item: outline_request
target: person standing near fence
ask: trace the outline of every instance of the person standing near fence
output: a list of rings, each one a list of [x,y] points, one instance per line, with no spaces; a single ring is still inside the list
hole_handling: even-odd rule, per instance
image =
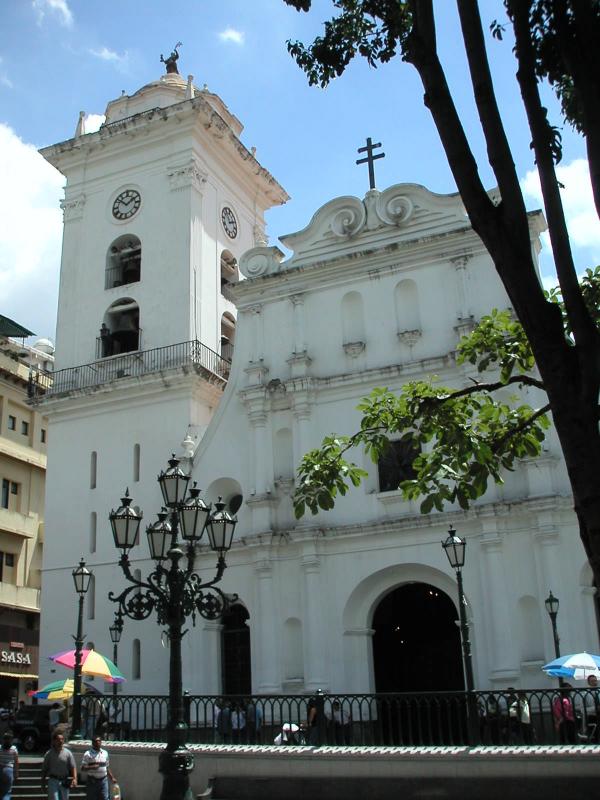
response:
[[[13,783],[18,779],[19,762],[17,749],[13,744],[13,736],[11,730],[6,730],[3,735],[0,751],[0,800],[11,800]]]
[[[86,800],[109,800],[109,789],[108,780],[116,784],[116,779],[110,770],[108,752],[102,748],[102,738],[97,735],[92,738],[92,747],[85,752],[82,759],[81,766],[82,773],[86,775],[87,780],[86,785]]]
[[[552,702],[552,710],[554,721],[556,731],[562,744],[575,744],[577,741],[577,730],[574,709],[569,690],[573,688],[570,683],[564,683],[563,687],[559,690],[560,694],[556,695]]]

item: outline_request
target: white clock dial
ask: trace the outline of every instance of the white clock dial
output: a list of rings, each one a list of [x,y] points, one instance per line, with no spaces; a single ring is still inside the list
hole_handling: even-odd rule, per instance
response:
[[[231,239],[235,239],[238,233],[238,227],[236,218],[233,212],[229,207],[225,206],[222,210],[221,215],[221,219],[223,227],[226,233]]]
[[[122,191],[115,199],[112,206],[112,213],[115,218],[119,220],[125,220],[134,216],[140,208],[141,202],[141,196],[139,192],[132,189]]]

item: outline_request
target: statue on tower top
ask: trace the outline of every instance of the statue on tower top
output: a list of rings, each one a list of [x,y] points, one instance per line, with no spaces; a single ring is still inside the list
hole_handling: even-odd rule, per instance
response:
[[[173,73],[178,74],[177,62],[179,58],[178,48],[182,46],[182,42],[178,42],[169,56],[165,59],[161,53],[160,62],[165,64],[166,68],[166,73],[169,74]]]

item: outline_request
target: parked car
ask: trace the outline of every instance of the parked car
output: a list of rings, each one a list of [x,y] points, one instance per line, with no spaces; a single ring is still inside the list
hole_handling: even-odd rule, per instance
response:
[[[43,747],[49,746],[50,740],[49,713],[51,709],[51,705],[30,705],[17,710],[12,729],[19,749],[27,752],[31,752]]]

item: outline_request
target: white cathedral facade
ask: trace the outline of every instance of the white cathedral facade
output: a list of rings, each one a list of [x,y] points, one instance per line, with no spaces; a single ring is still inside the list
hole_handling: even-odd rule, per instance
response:
[[[463,688],[456,578],[440,545],[451,523],[468,542],[464,577],[477,689],[550,685],[540,667],[554,656],[552,630],[543,603],[550,590],[560,598],[559,628],[563,653],[598,648],[595,590],[578,534],[567,477],[556,436],[549,435],[541,458],[522,461],[501,487],[494,486],[470,509],[423,515],[394,488],[404,466],[400,449],[379,468],[359,453],[370,476],[329,511],[295,521],[291,502],[295,470],[303,454],[331,432],[352,433],[359,421],[358,402],[377,385],[399,390],[406,381],[436,375],[442,384],[461,386],[474,373],[454,360],[457,341],[484,313],[510,305],[489,257],[470,225],[458,195],[439,196],[416,184],[399,184],[364,197],[338,197],[319,209],[304,230],[281,238],[291,257],[265,243],[263,213],[289,197],[240,140],[242,126],[219,97],[172,73],[108,104],[105,125],[86,135],[81,121],[74,138],[41,151],[67,177],[54,387],[43,403],[50,420],[42,605],[40,684],[52,677],[43,656],[69,646],[77,618],[71,571],[82,556],[95,575],[86,603],[85,633],[98,650],[110,655],[109,628],[116,608],[106,595],[125,586],[107,518],[127,486],[149,525],[162,504],[155,477],[175,451],[211,502],[221,495],[239,520],[221,589],[240,598],[226,620],[191,624],[183,642],[185,687],[194,694],[312,692],[318,688],[340,693]],[[168,643],[155,621],[126,622],[118,653],[127,694],[166,694],[168,685]],[[132,569],[143,578],[152,568],[144,535],[131,553]],[[211,575],[215,556],[203,547],[196,562],[203,578]],[[537,254],[543,217],[531,214],[532,249]]]

